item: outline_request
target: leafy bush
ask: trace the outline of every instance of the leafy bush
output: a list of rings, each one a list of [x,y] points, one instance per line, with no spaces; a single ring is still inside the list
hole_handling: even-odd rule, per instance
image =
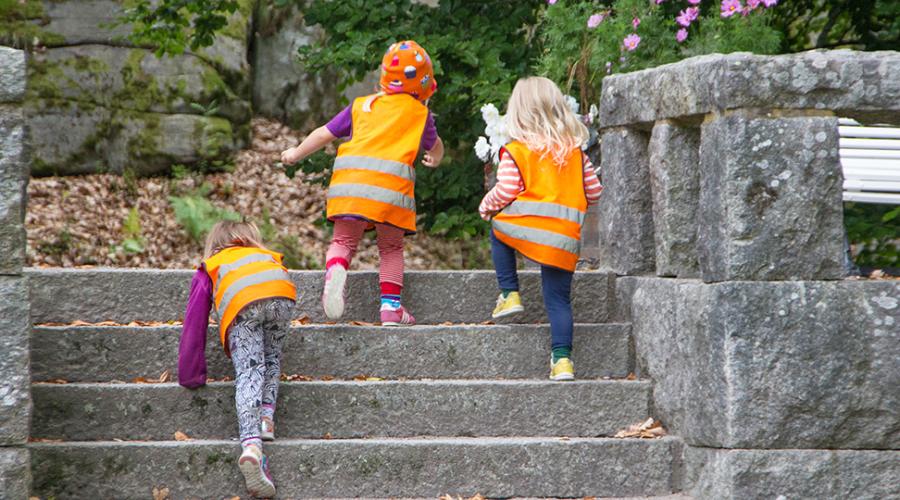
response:
[[[685,1],[612,0],[604,1],[576,0],[559,0],[547,8],[541,21],[540,31],[544,49],[538,63],[539,72],[559,83],[566,93],[580,93],[580,102],[587,104],[597,102],[602,80],[609,73],[634,71],[677,61],[687,57],[717,52],[724,53],[743,51],[768,54],[778,52],[782,35],[770,26],[772,11],[761,6],[746,15],[735,14],[723,19],[720,0],[704,0],[695,6]],[[688,26],[679,25],[676,20],[692,7],[698,8],[696,18],[688,22],[681,18]],[[685,40],[678,42],[678,32],[682,27]]]
[[[204,239],[215,223],[223,220],[242,221],[241,216],[236,212],[214,206],[207,198],[211,187],[207,185],[201,185],[198,189],[181,196],[170,196],[169,200],[178,221],[193,241],[202,244]]]
[[[321,258],[305,249],[297,236],[288,234],[280,234],[271,220],[271,215],[267,206],[262,212],[262,218],[256,223],[264,243],[269,249],[280,253],[284,256],[283,263],[288,269],[317,269],[322,268]]]
[[[143,252],[145,241],[142,235],[142,229],[140,221],[140,215],[137,207],[132,207],[129,212],[126,218],[123,222],[122,229],[123,240],[120,246],[123,251],[128,254],[138,254]]]
[[[846,203],[844,212],[845,224],[850,242],[854,249],[854,261],[858,266],[877,268],[897,268],[900,264],[900,206],[869,204]]]
[[[238,10],[240,3],[236,0],[161,0],[157,2],[151,2],[147,0],[137,0],[130,3],[119,23],[133,25],[133,30],[129,37],[133,43],[155,47],[157,56],[182,54],[188,46],[192,51],[211,46],[217,33],[228,25],[228,16]]]

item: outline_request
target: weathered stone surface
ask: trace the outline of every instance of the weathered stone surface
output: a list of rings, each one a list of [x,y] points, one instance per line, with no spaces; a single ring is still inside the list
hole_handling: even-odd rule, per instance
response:
[[[605,189],[599,203],[599,258],[601,268],[622,275],[652,273],[655,269],[655,257],[652,207],[648,161],[648,137],[644,132],[629,128],[615,128],[604,131],[602,138],[602,172]]]
[[[649,144],[650,183],[653,201],[653,220],[655,239],[656,273],[660,276],[675,276],[683,278],[699,277],[699,267],[696,248],[698,204],[700,196],[700,129],[680,126],[671,122],[656,123],[653,129]]]
[[[608,127],[651,122],[662,119],[699,115],[721,110],[753,107],[833,110],[841,116],[853,117],[865,122],[900,123],[900,84],[893,75],[900,73],[900,53],[891,51],[873,52],[860,52],[849,50],[834,50],[775,56],[759,56],[746,53],[716,54],[695,57],[676,63],[622,75],[614,75],[604,79],[601,100],[600,122]]]
[[[22,108],[12,104],[0,104],[0,274],[20,274],[25,260],[24,206],[28,172],[27,153],[27,132]]]
[[[25,52],[8,47],[0,46],[0,68],[4,68],[0,75],[0,103],[5,103],[18,102],[24,99],[26,84],[26,61]]]
[[[662,495],[673,492],[673,465],[680,453],[680,443],[674,439],[651,440],[527,438],[439,439],[283,440],[265,446],[281,497],[435,497],[445,494],[470,496],[478,492],[487,497],[557,497]],[[168,486],[172,498],[220,498],[246,494],[242,479],[234,470],[240,447],[236,442],[216,441],[148,443],[38,443],[31,446],[35,494],[41,497],[144,498],[154,486]]]
[[[32,313],[36,323],[51,322],[89,321],[176,320],[183,317],[192,271],[181,270],[65,269],[27,270],[32,288]],[[404,303],[422,324],[449,322],[476,323],[489,320],[497,292],[495,272],[489,271],[412,271],[405,274]],[[585,272],[574,275],[572,299],[575,323],[602,323],[608,320],[609,273]],[[344,320],[378,321],[379,300],[376,272],[352,272],[348,279],[348,294]],[[315,322],[325,321],[320,301],[324,275],[322,271],[300,271],[290,273],[298,287],[297,316],[306,315]],[[517,323],[546,322],[538,272],[521,272],[520,281],[526,312],[514,318]]]
[[[173,164],[189,164],[202,160],[213,160],[226,157],[237,148],[231,123],[223,118],[189,114],[163,114],[135,112],[105,108],[77,102],[63,102],[62,106],[39,107],[31,111],[30,128],[43,131],[40,136],[59,140],[36,141],[34,145],[32,175],[70,175],[103,172],[121,173],[127,168],[141,175],[164,173]]]
[[[0,276],[0,354],[0,420],[0,446],[24,444],[28,439],[31,410],[29,355],[30,321],[26,278]]]
[[[694,281],[636,278],[632,306],[635,347],[640,375],[654,379],[654,407],[660,418],[690,445],[733,448],[813,448],[900,449],[900,394],[885,389],[900,384],[896,362],[900,355],[900,284],[889,281],[792,282],[739,282],[710,285]]]
[[[703,125],[700,155],[702,168],[700,198],[698,241],[700,267],[704,281],[754,280],[839,279],[843,274],[843,235],[842,176],[838,153],[837,118],[808,116],[790,117],[738,111],[713,116]]]
[[[629,425],[647,419],[650,384],[645,381],[578,381],[571,384],[560,384],[550,381],[450,380],[446,381],[322,382],[284,382],[279,389],[278,433],[280,438],[319,438],[329,432],[333,438],[439,436],[551,436],[591,437],[610,436]],[[191,392],[175,384],[38,384],[33,387],[34,411],[32,436],[70,441],[123,440],[168,440],[176,428],[197,439],[225,439],[237,437],[233,384],[217,382]],[[547,402],[552,400],[554,411],[547,411]]]
[[[686,491],[696,498],[713,499],[769,500],[778,498],[791,499],[864,499],[869,500],[896,499],[900,490],[900,451],[844,450],[725,450],[685,447]]]
[[[347,379],[363,374],[390,379],[404,378],[413,379],[544,379],[548,370],[547,354],[550,349],[550,334],[548,325],[493,325],[419,326],[413,329],[340,325],[308,325],[294,328],[285,345],[282,366],[284,373]],[[38,381],[62,379],[72,382],[128,381],[138,377],[155,377],[167,370],[175,377],[177,373],[177,354],[180,326],[163,327],[36,327],[32,333],[31,348],[32,379]],[[633,369],[630,348],[630,326],[623,324],[577,325],[574,334],[574,356],[579,380],[603,377],[626,377]],[[215,378],[234,375],[232,363],[224,354],[216,328],[212,327],[207,337],[207,356],[208,376]]]
[[[236,95],[215,68],[207,62],[193,55],[159,58],[150,50],[102,45],[80,45],[68,47],[52,48],[33,55],[29,63],[28,98],[32,100],[43,99],[53,101],[42,105],[49,106],[66,104],[54,102],[60,100],[139,112],[194,114],[198,112],[195,105],[216,109],[215,114],[236,123],[247,123],[250,118],[250,103]]]
[[[30,465],[30,455],[28,450],[23,447],[0,447],[0,499],[7,500],[17,500],[29,498],[32,479]]]

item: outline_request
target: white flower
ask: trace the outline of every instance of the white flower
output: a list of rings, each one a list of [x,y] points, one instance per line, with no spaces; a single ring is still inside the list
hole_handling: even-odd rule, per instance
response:
[[[484,136],[480,136],[477,140],[474,146],[475,153],[478,158],[485,162],[489,161],[491,158],[491,147],[487,140]]]
[[[482,116],[486,124],[494,121],[501,116],[500,115],[498,109],[491,102],[482,106],[481,109]]]
[[[579,112],[579,105],[577,99],[571,96],[567,95],[565,97],[566,102],[568,106],[572,111],[574,113],[577,115]]]
[[[592,124],[596,122],[599,117],[599,111],[598,107],[594,104],[593,103],[590,107],[589,114],[589,123]]]

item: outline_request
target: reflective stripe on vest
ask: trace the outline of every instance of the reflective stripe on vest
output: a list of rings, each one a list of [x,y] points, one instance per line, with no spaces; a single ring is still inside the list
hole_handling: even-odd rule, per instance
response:
[[[513,238],[527,241],[555,248],[569,253],[578,254],[580,250],[580,240],[557,233],[540,229],[521,226],[501,221],[495,219],[492,226],[497,230]]]
[[[281,269],[270,269],[240,278],[228,286],[227,290],[218,303],[217,310],[221,317],[228,308],[230,303],[238,293],[249,287],[271,281],[282,280],[290,280],[288,273]]]
[[[508,215],[530,215],[550,217],[567,220],[574,222],[580,225],[584,223],[585,213],[577,209],[554,203],[544,202],[521,201],[516,200],[501,211]]]
[[[376,186],[364,184],[356,184],[344,183],[331,185],[328,191],[327,198],[351,197],[358,198],[362,198],[384,203],[407,210],[415,211],[415,200],[396,191]]]
[[[368,170],[397,176],[415,183],[415,169],[401,162],[394,161],[361,156],[340,156],[335,159],[333,171],[351,169]]]
[[[278,264],[271,255],[259,253],[261,254],[251,254],[231,263],[222,265],[218,269],[217,281],[213,296],[218,296],[219,289],[227,274],[245,265],[257,262],[269,261],[273,263]]]

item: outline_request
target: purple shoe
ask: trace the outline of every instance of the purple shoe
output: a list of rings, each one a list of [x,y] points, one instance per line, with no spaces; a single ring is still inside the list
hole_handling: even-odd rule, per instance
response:
[[[391,309],[383,306],[380,313],[381,317],[381,322],[383,326],[410,326],[416,324],[415,318],[410,314],[407,311],[402,305],[397,309]]]

